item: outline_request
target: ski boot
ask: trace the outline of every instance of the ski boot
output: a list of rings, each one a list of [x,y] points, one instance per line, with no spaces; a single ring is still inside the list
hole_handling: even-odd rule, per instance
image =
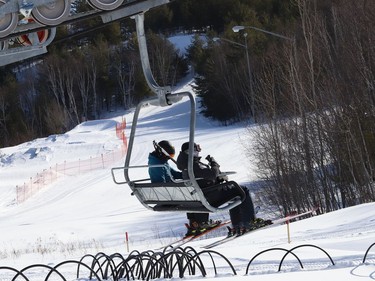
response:
[[[227,237],[231,237],[236,236],[240,233],[240,227],[231,227],[227,226],[228,231],[227,236]]]

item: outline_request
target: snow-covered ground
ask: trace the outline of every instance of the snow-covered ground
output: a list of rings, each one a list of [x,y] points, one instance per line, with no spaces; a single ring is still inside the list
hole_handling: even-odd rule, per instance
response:
[[[127,123],[126,134],[129,136],[133,112],[117,112],[107,119],[83,123],[67,133],[34,140],[17,146],[0,149],[0,279],[9,280],[9,272],[1,268],[7,266],[20,270],[32,264],[44,264],[52,266],[66,260],[78,260],[86,254],[107,253],[121,253],[124,257],[132,250],[144,251],[158,248],[184,234],[186,218],[185,213],[153,212],[144,208],[131,193],[128,185],[118,185],[113,182],[110,168],[99,169],[79,175],[66,175],[49,184],[23,203],[16,204],[15,185],[21,185],[35,175],[56,164],[99,156],[110,151],[118,151],[122,144],[115,134],[115,124],[125,116]],[[277,226],[250,234],[213,249],[228,258],[238,273],[234,277],[226,264],[220,264],[220,273],[215,278],[212,273],[206,279],[235,280],[249,278],[256,280],[375,280],[375,247],[369,247],[375,243],[375,203],[369,203],[317,216],[290,224],[291,242],[288,241],[286,225]],[[250,159],[245,158],[244,143],[252,143],[243,125],[222,126],[198,115],[196,131],[196,142],[201,144],[203,158],[208,154],[215,156],[223,171],[237,171],[231,178],[243,184],[248,184],[257,179]],[[174,144],[178,153],[181,146],[188,138],[189,101],[185,99],[179,103],[167,108],[148,107],[142,110],[132,157],[132,165],[142,165],[147,163],[148,153],[153,150],[152,141],[169,140]],[[247,264],[257,253],[272,248],[289,249],[309,244],[294,251],[303,263],[304,268],[300,267],[293,255],[285,260],[281,272],[276,271],[285,251],[271,251],[258,256],[251,265],[249,273],[245,275]],[[211,236],[188,244],[198,251],[205,245],[220,238]],[[268,206],[262,206],[258,216],[272,218],[278,215],[268,213]],[[224,219],[229,217],[226,213],[210,215],[214,219]],[[44,280],[46,273],[34,273],[34,280]],[[314,246],[323,248],[335,262],[333,266],[325,253]],[[198,271],[196,276],[187,276],[188,279],[199,280],[203,278]],[[123,166],[123,159],[113,164],[113,167]],[[188,83],[178,91],[191,90]],[[257,198],[257,189],[252,189],[253,199]],[[129,237],[129,244],[125,244],[125,232]],[[362,263],[365,253],[369,249],[366,261]],[[141,175],[141,170],[133,175]]]

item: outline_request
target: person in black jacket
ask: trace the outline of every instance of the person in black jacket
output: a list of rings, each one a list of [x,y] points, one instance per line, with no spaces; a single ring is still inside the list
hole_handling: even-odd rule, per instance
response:
[[[220,166],[214,158],[209,155],[206,158],[209,164],[202,163],[199,154],[201,151],[200,145],[195,143],[194,145],[193,168],[193,172],[198,184],[205,195],[207,200],[210,204],[226,197],[230,196],[230,190],[217,190],[217,192],[206,192],[208,187],[218,184],[218,183],[224,179],[218,177],[220,173]],[[246,186],[241,186],[246,195],[245,199],[240,205],[233,208],[229,211],[232,227],[227,236],[240,235],[252,229],[252,224],[255,220],[255,215],[253,203],[249,191]],[[189,142],[187,142],[182,145],[181,150],[177,159],[177,166],[182,172],[183,179],[189,179],[187,168],[188,168],[189,146]],[[188,213],[187,215],[191,225],[194,222],[207,221],[208,217],[208,214],[196,213]]]

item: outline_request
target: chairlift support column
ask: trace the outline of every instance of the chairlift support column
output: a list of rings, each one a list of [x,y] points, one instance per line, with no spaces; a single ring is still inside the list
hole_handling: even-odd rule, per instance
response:
[[[146,81],[151,90],[158,96],[139,103],[134,114],[130,137],[128,144],[128,149],[125,162],[125,167],[129,167],[137,122],[141,108],[148,103],[157,106],[169,106],[180,101],[183,97],[188,96],[190,100],[190,110],[189,145],[188,173],[192,186],[198,186],[198,185],[193,172],[193,163],[194,141],[196,118],[196,105],[195,98],[191,92],[184,92],[172,94],[171,87],[169,86],[163,87],[159,86],[154,77],[151,70],[144,27],[144,13],[141,13],[134,16],[136,24],[136,29],[142,67]],[[131,182],[128,174],[128,169],[125,169],[125,179],[129,182]],[[203,193],[200,188],[196,189],[199,194],[200,198],[205,198]],[[203,203],[207,209],[214,211],[207,201]]]

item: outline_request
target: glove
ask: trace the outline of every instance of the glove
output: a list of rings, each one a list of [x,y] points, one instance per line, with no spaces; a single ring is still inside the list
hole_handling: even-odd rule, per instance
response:
[[[220,166],[216,161],[214,158],[209,155],[208,154],[206,158],[205,158],[209,163],[211,167],[214,166],[220,167]]]
[[[220,183],[225,181],[226,182],[229,180],[227,175],[222,175],[224,176],[218,176],[217,179],[219,183],[220,181]]]

